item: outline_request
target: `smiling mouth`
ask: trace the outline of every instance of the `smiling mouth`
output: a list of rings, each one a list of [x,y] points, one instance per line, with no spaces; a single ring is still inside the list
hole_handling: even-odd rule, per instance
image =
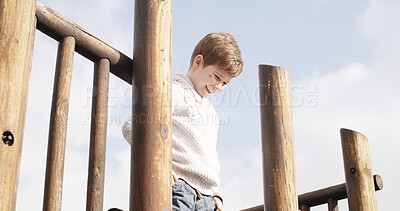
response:
[[[206,88],[207,92],[208,90],[208,94],[211,94],[211,92],[209,88],[208,87],[207,85]]]

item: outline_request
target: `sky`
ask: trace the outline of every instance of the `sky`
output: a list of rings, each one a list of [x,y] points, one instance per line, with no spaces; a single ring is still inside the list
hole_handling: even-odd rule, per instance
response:
[[[378,209],[384,211],[394,210],[398,197],[400,169],[394,163],[400,160],[399,124],[400,118],[399,78],[400,56],[400,0],[357,0],[353,1],[335,0],[291,0],[273,1],[251,0],[247,1],[231,0],[213,0],[194,1],[174,0],[172,4],[172,60],[173,74],[187,72],[192,51],[197,42],[208,33],[225,31],[230,32],[235,36],[242,51],[245,66],[242,74],[231,82],[223,92],[209,97],[220,116],[221,123],[217,145],[221,167],[221,193],[224,198],[225,210],[237,210],[263,204],[260,112],[258,86],[258,64],[278,65],[290,70],[291,84],[297,183],[298,194],[323,188],[345,182],[339,128],[348,128],[368,136],[373,174],[380,174],[384,182],[384,189],[376,193]],[[57,42],[37,30],[30,83],[17,203],[17,210],[42,210],[49,123],[57,46]],[[93,63],[75,52],[68,125],[62,206],[64,210],[85,210],[89,145]],[[133,53],[133,1],[81,0],[41,0],[48,6],[131,58]],[[104,211],[114,206],[128,211],[129,202],[130,147],[123,139],[121,127],[131,111],[131,86],[112,75],[110,79]],[[348,210],[346,199],[339,202],[340,210]],[[311,210],[327,210],[327,205],[321,205]]]

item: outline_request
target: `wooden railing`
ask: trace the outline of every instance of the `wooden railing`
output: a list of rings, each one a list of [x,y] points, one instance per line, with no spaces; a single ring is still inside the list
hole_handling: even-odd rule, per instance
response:
[[[297,196],[296,187],[293,139],[292,112],[290,86],[289,71],[280,67],[265,65],[259,65],[260,93],[261,125],[262,131],[264,194],[264,204],[243,210],[241,211],[257,211],[266,210],[270,211],[291,210],[298,210],[307,211],[312,207],[327,203],[329,211],[338,211],[337,201],[348,197],[349,210],[364,210],[373,211],[377,210],[375,195],[375,190],[381,190],[383,186],[382,178],[378,175],[373,176],[372,171],[368,141],[365,136],[357,132],[346,129],[340,129],[342,146],[346,183],[315,191]]]
[[[95,62],[103,58],[109,59],[110,64],[110,72],[130,84],[132,84],[132,59],[117,50],[109,45],[88,32],[87,31],[71,21],[67,19],[50,8],[38,1],[36,7],[37,29],[55,40],[60,41],[66,37],[72,36],[75,40],[75,51],[91,61]]]
[[[328,211],[338,211],[338,200],[348,199],[346,187],[346,183],[342,183],[337,185],[317,190],[299,195],[298,198],[298,206],[301,211],[305,211],[310,209],[312,207],[319,206],[324,204],[328,204]],[[383,183],[382,178],[378,175],[373,175],[374,183],[374,187],[376,191],[383,190]],[[264,205],[259,205],[251,208],[243,209],[241,211],[264,211]]]
[[[103,210],[103,205],[108,106],[109,74],[112,73],[127,83],[132,84],[133,68],[135,68],[135,85],[138,89],[151,87],[153,95],[138,96],[138,102],[132,111],[152,118],[152,120],[140,125],[136,125],[136,131],[141,131],[135,141],[135,147],[132,151],[132,173],[130,210],[169,210],[171,206],[171,181],[164,179],[171,175],[171,110],[170,106],[171,94],[171,0],[164,1],[148,0],[136,0],[135,13],[135,44],[134,55],[136,62],[114,48],[92,35],[82,28],[36,0],[16,1],[0,0],[0,30],[1,35],[0,87],[1,98],[0,117],[3,144],[0,144],[0,210],[15,210],[19,169],[20,165],[30,71],[32,60],[34,33],[36,28],[45,34],[59,42],[51,112],[44,193],[43,210],[61,210],[66,138],[74,50],[94,63],[94,74],[87,193],[86,210]]]
[[[28,89],[32,59],[34,34],[36,28],[59,42],[51,112],[43,210],[60,210],[61,206],[67,123],[74,50],[94,62],[94,74],[90,142],[87,196],[86,210],[103,210],[103,201],[107,121],[108,85],[110,72],[130,84],[134,83],[141,94],[131,112],[136,116],[145,116],[147,121],[133,125],[131,162],[130,210],[171,210],[171,182],[168,178],[171,174],[171,20],[171,0],[162,1],[150,0],[135,0],[134,61],[128,57],[36,0],[14,1],[0,0],[0,95],[0,129],[3,144],[0,144],[0,211],[15,210],[19,170],[21,157]],[[337,201],[347,197],[350,210],[376,210],[375,191],[383,188],[380,176],[372,176],[367,138],[361,134],[347,129],[341,129],[341,134],[346,183],[297,196],[294,157],[294,146],[289,71],[280,67],[261,65],[259,69],[263,158],[264,190],[264,204],[247,210],[308,210],[313,207],[327,202],[329,210],[337,210]]]

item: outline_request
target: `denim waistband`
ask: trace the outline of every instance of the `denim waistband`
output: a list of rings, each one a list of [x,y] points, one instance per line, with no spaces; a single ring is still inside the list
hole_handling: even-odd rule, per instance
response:
[[[198,190],[189,184],[188,182],[181,178],[179,178],[178,181],[180,180],[190,187],[196,194],[197,192],[197,194],[200,198],[207,197],[211,197],[211,195],[203,194]]]

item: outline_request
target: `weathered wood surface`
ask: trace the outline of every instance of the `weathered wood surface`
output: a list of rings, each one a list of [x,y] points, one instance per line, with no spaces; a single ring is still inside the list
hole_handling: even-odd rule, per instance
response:
[[[104,181],[105,177],[105,167],[106,145],[107,130],[108,108],[108,89],[109,85],[110,63],[108,59],[101,59],[95,63],[93,85],[92,107],[90,139],[89,164],[88,177],[86,210],[95,211],[102,211],[103,209]]]
[[[131,59],[106,43],[88,32],[84,29],[56,12],[39,1],[38,0],[36,8],[36,14],[38,22],[37,29],[56,40],[60,40],[65,37],[72,36],[76,39],[76,51],[80,54],[92,61],[95,62],[103,58],[109,59],[111,67],[110,68],[112,73],[123,80],[130,84],[132,83],[132,59]]]
[[[71,85],[75,44],[75,39],[71,36],[63,39],[59,42],[55,75],[51,113],[49,135],[47,155],[46,174],[44,195],[43,210],[61,210],[63,182],[64,169],[65,151],[67,128],[69,104]]]
[[[342,147],[344,166],[348,199],[349,210],[356,211],[376,211],[377,207],[374,186],[369,147],[367,138],[363,134],[350,130],[341,128],[343,129],[340,130]]]
[[[0,101],[0,135],[2,135],[2,140],[0,144],[0,211],[6,211],[15,210],[17,195],[17,191],[23,138],[24,130],[28,91],[32,60],[33,46],[36,24],[35,12],[36,0],[13,1],[7,0],[0,0]]]
[[[346,199],[347,197],[346,187],[346,183],[342,183],[342,184],[337,185],[317,190],[305,193],[302,194],[298,196],[299,207],[301,207],[301,205],[305,205],[305,207],[312,207],[328,203],[328,200],[331,199],[339,201],[339,200]],[[374,177],[375,190],[378,191],[383,189],[383,181],[380,175],[374,175],[373,179]],[[240,210],[243,211],[263,211],[263,205],[260,205],[246,209]]]
[[[130,210],[144,211],[167,210],[172,210],[171,169],[171,142],[172,138],[171,131],[171,29],[171,0],[160,1],[152,0],[135,0],[134,46],[133,73],[132,84],[136,87],[138,92],[137,101],[132,107],[132,115],[131,176],[130,199]],[[132,95],[136,95],[135,91]]]
[[[338,211],[338,201],[334,199],[328,199],[328,211]]]
[[[310,207],[306,205],[302,204],[300,207],[300,210],[303,211],[310,211]]]
[[[273,211],[290,210],[298,210],[298,204],[295,167],[293,128],[291,94],[289,71],[280,67],[265,65],[259,65],[260,96],[261,121],[262,135],[263,172],[264,184],[264,202],[265,210]]]

